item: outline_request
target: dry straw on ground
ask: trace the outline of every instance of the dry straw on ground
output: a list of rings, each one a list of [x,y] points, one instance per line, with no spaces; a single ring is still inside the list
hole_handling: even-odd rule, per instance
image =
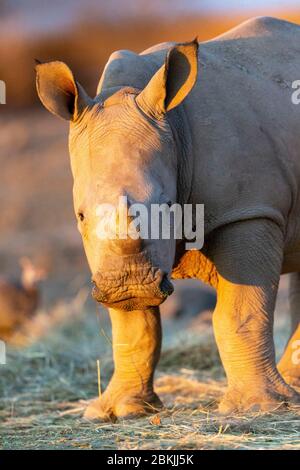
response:
[[[101,360],[101,379],[104,388],[112,371],[108,327],[91,315],[76,319],[47,337],[25,349],[9,349],[7,365],[1,368],[0,387],[1,391],[0,414],[0,448],[10,449],[167,449],[300,449],[300,431],[299,408],[284,412],[222,418],[216,414],[216,404],[225,388],[225,383],[217,352],[210,333],[201,337],[200,345],[192,338],[187,337],[184,348],[174,345],[163,353],[156,380],[156,388],[168,409],[153,417],[113,423],[90,423],[82,420],[81,415],[88,400],[98,394],[97,360]],[[106,337],[101,333],[101,329],[106,331]],[[94,333],[98,328],[99,336]]]

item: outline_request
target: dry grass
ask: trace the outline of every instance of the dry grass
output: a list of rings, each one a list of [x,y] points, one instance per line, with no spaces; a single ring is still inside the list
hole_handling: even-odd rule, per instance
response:
[[[24,349],[9,349],[7,366],[1,366],[0,388],[2,398],[0,402],[0,447],[8,449],[183,449],[300,449],[300,429],[299,410],[270,414],[255,414],[222,418],[216,414],[216,403],[224,390],[225,383],[217,352],[209,330],[200,340],[200,345],[196,345],[194,338],[186,333],[186,347],[176,345],[176,339],[163,353],[156,381],[156,388],[167,408],[154,419],[144,418],[112,424],[96,424],[83,421],[81,415],[88,399],[98,394],[96,360],[101,359],[101,380],[105,387],[112,370],[109,339],[111,333],[105,320],[92,316],[78,318],[38,343]],[[177,337],[177,344],[182,344],[182,338]],[[97,329],[100,335],[94,334]]]

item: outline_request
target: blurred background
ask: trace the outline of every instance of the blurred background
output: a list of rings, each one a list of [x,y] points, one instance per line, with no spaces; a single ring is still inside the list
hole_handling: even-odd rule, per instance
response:
[[[181,281],[176,286],[175,293],[162,305],[164,324],[163,353],[156,376],[156,389],[169,409],[176,409],[176,418],[163,416],[164,427],[157,426],[154,433],[152,423],[143,422],[143,428],[122,425],[118,432],[112,427],[94,428],[82,422],[81,415],[87,400],[98,394],[96,359],[101,365],[101,386],[105,387],[112,372],[111,335],[106,313],[90,299],[90,276],[77,229],[72,204],[72,183],[67,146],[68,124],[50,115],[38,101],[35,88],[34,58],[44,61],[59,59],[67,63],[90,95],[94,95],[103,67],[112,51],[119,49],[130,49],[137,52],[162,41],[208,40],[251,17],[262,15],[274,16],[300,23],[300,5],[298,0],[166,0],[0,0],[0,80],[6,81],[6,104],[0,107],[0,339],[5,339],[7,347],[7,364],[0,366],[0,448],[148,448],[152,449],[233,448],[290,448],[299,446],[296,418],[285,419],[284,424],[277,422],[253,424],[254,420],[240,420],[241,428],[230,428],[208,417],[207,406],[214,406],[224,390],[224,375],[212,335],[211,318],[216,294],[196,281]],[[276,333],[277,352],[281,353],[288,335],[287,279],[282,277],[276,312],[281,324]],[[192,427],[186,426],[196,410]]]
[[[255,0],[251,2],[239,0],[154,0],[150,1],[138,0],[51,0],[0,0],[0,79],[5,81],[7,90],[6,105],[0,105],[0,194],[1,206],[0,229],[0,275],[20,276],[18,258],[28,256],[34,263],[48,270],[48,277],[42,288],[43,306],[51,306],[59,299],[72,299],[82,287],[89,286],[89,273],[77,231],[72,205],[72,184],[67,147],[68,124],[47,114],[37,99],[35,87],[34,58],[44,61],[56,59],[65,61],[72,69],[78,79],[86,88],[89,94],[94,95],[101,72],[111,52],[118,49],[130,49],[137,52],[163,41],[186,41],[198,36],[200,41],[205,41],[225,31],[250,17],[260,15],[272,15],[297,22],[300,18],[299,1]],[[179,293],[180,298],[173,297],[164,307],[167,317],[183,311],[187,303]],[[204,301],[204,309],[211,308],[215,302],[210,292],[208,299]],[[193,313],[201,308],[195,300]],[[195,282],[189,288],[197,289]],[[96,308],[90,303],[91,310]]]

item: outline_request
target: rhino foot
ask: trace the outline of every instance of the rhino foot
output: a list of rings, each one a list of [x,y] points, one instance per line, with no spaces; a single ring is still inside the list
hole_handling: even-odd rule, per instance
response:
[[[277,367],[280,373],[286,382],[290,385],[294,387],[300,388],[300,348],[299,350],[300,342],[300,322],[298,326],[295,330],[287,345],[283,355]],[[297,313],[299,311],[297,308]]]
[[[159,398],[154,392],[149,396],[144,397],[137,395],[124,395],[122,398],[116,397],[112,394],[106,394],[106,391],[101,397],[91,401],[85,411],[84,415],[84,419],[108,422],[116,422],[118,418],[127,419],[143,416],[158,412],[163,406],[163,405]]]
[[[240,390],[241,389],[229,389],[219,404],[219,413],[223,415],[228,415],[237,413],[252,412],[270,412],[285,409],[291,406],[300,405],[300,395],[288,385],[281,382],[278,386],[267,386],[259,388],[251,389],[251,387]]]

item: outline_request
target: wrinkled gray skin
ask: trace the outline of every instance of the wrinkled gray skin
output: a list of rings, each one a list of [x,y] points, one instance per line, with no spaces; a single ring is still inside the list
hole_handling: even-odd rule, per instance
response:
[[[180,278],[197,277],[216,287],[218,298],[213,320],[215,335],[228,381],[228,389],[220,404],[220,411],[226,413],[256,409],[264,410],[299,402],[299,396],[289,384],[300,385],[299,367],[292,363],[293,344],[289,344],[279,366],[281,375],[276,367],[273,338],[273,313],[280,273],[300,271],[299,183],[300,179],[300,109],[291,102],[292,82],[300,78],[300,26],[270,18],[257,18],[249,21],[213,40],[200,44],[198,53],[196,42],[179,45],[167,43],[156,46],[138,55],[127,50],[111,54],[100,81],[96,98],[90,99],[64,64],[57,62],[37,65],[37,87],[42,102],[50,111],[70,121],[70,152],[74,183],[74,204],[80,231],[95,283],[94,297],[109,307],[112,321],[115,372],[102,398],[93,401],[86,411],[87,419],[113,419],[154,411],[162,405],[153,388],[153,376],[160,352],[161,333],[158,306],[171,291],[169,277]],[[182,243],[164,240],[99,240],[95,235],[97,203],[106,202],[115,203],[120,195],[127,195],[130,202],[156,203],[169,202],[205,204],[205,245],[201,251],[185,251]],[[300,338],[299,321],[300,277],[295,273],[293,285],[293,341]]]

